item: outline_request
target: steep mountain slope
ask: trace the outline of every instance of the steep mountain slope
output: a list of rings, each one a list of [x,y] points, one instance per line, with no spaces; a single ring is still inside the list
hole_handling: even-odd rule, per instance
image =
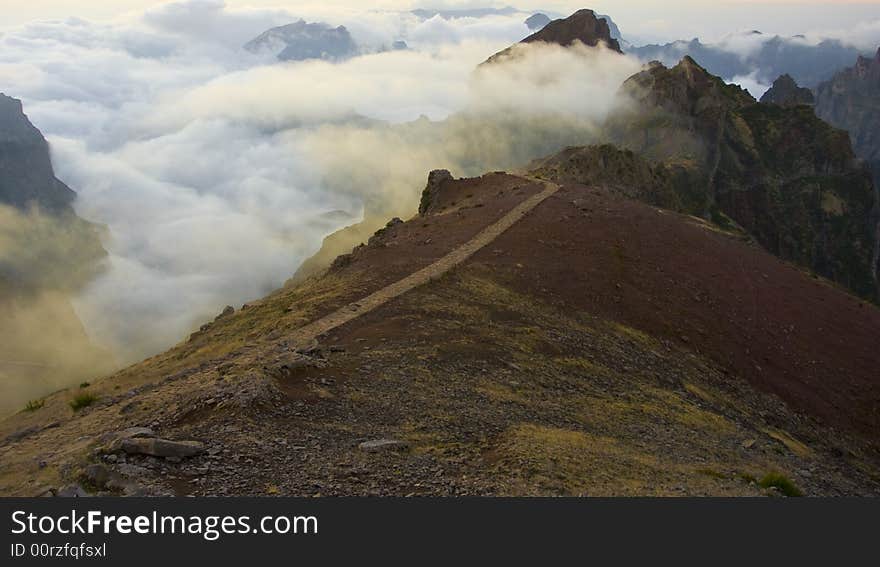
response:
[[[671,69],[656,62],[624,83],[622,93],[633,103],[607,121],[608,140],[654,161],[663,161],[692,169],[693,182],[687,196],[685,212],[721,222],[724,215],[738,223],[772,253],[798,263],[874,301],[878,296],[875,255],[878,248],[876,208],[877,198],[869,170],[855,158],[847,133],[836,129],[816,117],[810,106],[784,107],[757,103],[747,92],[712,75],[687,56]]]
[[[816,113],[827,122],[850,133],[854,149],[857,155],[871,163],[878,180],[880,180],[880,48],[873,58],[859,57],[855,66],[842,70],[831,79],[818,87],[816,101]]]
[[[49,156],[48,145],[44,137],[30,122],[25,115],[20,101],[0,93],[0,202],[24,211],[33,204],[50,213],[72,212],[71,206],[76,194],[68,187],[54,176]]]
[[[601,44],[614,51],[621,52],[618,40],[613,38],[607,21],[597,16],[592,10],[581,9],[565,19],[554,20],[535,33],[522,40],[519,44],[526,44],[540,42],[561,45],[566,47],[578,42],[591,47],[595,47]],[[516,44],[490,57],[484,64],[501,62],[517,55]]]
[[[758,483],[770,472],[786,475],[807,494],[878,494],[880,483],[876,336],[880,328],[879,310],[702,221],[630,200],[601,187],[548,183],[501,173],[459,181],[437,172],[419,215],[406,222],[394,221],[320,277],[283,289],[236,312],[228,310],[185,343],[86,389],[97,401],[75,413],[65,405],[79,392],[64,392],[48,397],[43,408],[0,422],[0,493],[37,494],[81,482],[62,492],[212,494],[589,495],[682,494],[753,495],[778,493]]]

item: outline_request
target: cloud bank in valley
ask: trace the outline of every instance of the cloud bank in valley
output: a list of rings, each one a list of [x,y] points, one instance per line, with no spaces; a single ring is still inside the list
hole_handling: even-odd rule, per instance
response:
[[[570,143],[585,143],[613,103],[618,85],[639,68],[634,60],[607,52],[568,51],[550,48],[519,63],[475,75],[475,66],[491,54],[529,34],[521,14],[448,20],[378,12],[339,15],[289,14],[273,10],[232,10],[215,0],[196,0],[168,6],[110,24],[75,20],[25,25],[0,35],[0,87],[25,101],[25,110],[50,141],[57,175],[80,193],[76,211],[85,219],[107,225],[107,269],[75,300],[76,309],[93,339],[127,363],[168,347],[229,304],[241,304],[281,285],[330,232],[359,219],[367,206],[371,215],[412,213],[428,170],[444,166],[461,175],[517,165]],[[284,64],[242,51],[241,44],[268,28],[301,18],[347,25],[365,54],[340,64],[317,61]],[[412,49],[385,53],[382,49],[402,38]]]

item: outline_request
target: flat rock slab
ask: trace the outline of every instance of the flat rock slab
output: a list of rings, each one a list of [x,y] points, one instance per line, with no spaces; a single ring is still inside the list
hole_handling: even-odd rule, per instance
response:
[[[393,439],[379,439],[377,440],[372,440],[360,443],[358,448],[364,451],[372,453],[387,451],[396,451],[401,452],[409,449],[409,445],[407,442]]]
[[[137,454],[168,458],[169,457],[185,458],[197,456],[205,453],[206,449],[203,443],[195,441],[173,441],[156,438],[132,438],[122,440],[121,445],[121,449],[128,454]]]

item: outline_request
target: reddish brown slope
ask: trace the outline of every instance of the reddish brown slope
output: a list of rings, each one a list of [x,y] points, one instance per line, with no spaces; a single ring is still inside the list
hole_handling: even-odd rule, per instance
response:
[[[880,310],[736,238],[716,232],[699,221],[580,186],[567,186],[473,259],[504,272],[517,287],[555,302],[560,308],[584,310],[620,322],[710,356],[735,376],[741,376],[762,390],[774,393],[797,409],[813,414],[829,424],[861,432],[875,441],[880,441]]]

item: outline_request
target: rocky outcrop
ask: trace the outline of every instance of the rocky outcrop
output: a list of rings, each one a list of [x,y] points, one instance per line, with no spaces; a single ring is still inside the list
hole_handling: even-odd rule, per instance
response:
[[[629,150],[623,150],[612,145],[607,144],[598,146],[570,147],[552,156],[538,160],[529,165],[530,175],[562,184],[575,183],[591,187],[602,187],[616,194],[674,211],[687,212],[693,208],[693,200],[689,195],[694,186],[698,186],[701,180],[699,171],[683,164],[656,162],[650,161]]]
[[[817,90],[816,105],[816,112],[823,120],[850,133],[854,148],[858,156],[880,166],[880,48],[874,58],[859,57],[855,65],[836,74],[831,80],[820,85]]]
[[[539,31],[522,40],[519,44],[527,44],[540,42],[559,45],[566,47],[579,43],[592,47],[603,45],[611,50],[622,53],[618,40],[613,38],[607,20],[598,17],[592,10],[583,9],[576,12],[567,18],[552,21]],[[516,56],[516,51],[511,47],[491,56],[484,64],[501,62]]]
[[[812,105],[816,102],[811,89],[800,87],[790,75],[786,74],[776,79],[771,88],[764,94],[760,100],[761,103],[770,104],[774,104],[787,107],[801,105]]]
[[[6,204],[23,211],[35,206],[46,212],[50,212],[55,214],[72,212],[71,204],[76,196],[72,190],[55,177],[50,159],[48,143],[38,129],[32,124],[24,113],[21,101],[0,93],[0,204]]]
[[[693,167],[695,181],[683,200],[685,211],[711,220],[727,216],[753,235],[767,249],[780,257],[801,264],[867,298],[877,299],[875,248],[876,235],[875,192],[869,171],[857,160],[846,133],[820,120],[809,106],[784,107],[757,103],[747,92],[708,73],[688,56],[670,70],[657,62],[627,81],[621,90],[634,104],[610,119],[607,126],[608,139],[652,160]]]
[[[419,207],[419,215],[425,215],[429,211],[436,198],[446,183],[454,179],[450,172],[444,169],[434,170],[429,173],[428,179],[426,187],[423,191]]]
[[[253,53],[270,52],[276,55],[280,61],[299,61],[312,59],[333,60],[341,60],[357,55],[357,46],[348,30],[343,26],[333,27],[324,23],[308,23],[303,20],[271,29],[244,45],[244,49]]]
[[[95,263],[106,254],[101,245],[97,227],[78,218],[71,206],[77,194],[55,177],[46,140],[23,112],[21,101],[0,94],[0,249],[0,299],[13,290],[17,293],[32,293],[38,291],[76,288],[94,275]]]

